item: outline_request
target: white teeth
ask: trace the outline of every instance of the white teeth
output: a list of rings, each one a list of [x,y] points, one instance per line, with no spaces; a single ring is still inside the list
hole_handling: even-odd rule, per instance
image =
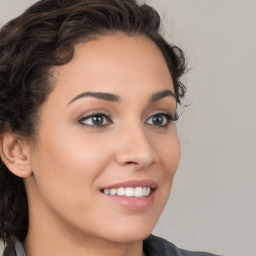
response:
[[[117,191],[115,188],[111,188],[110,191],[110,195],[116,195]]]
[[[118,188],[104,189],[104,194],[110,195],[114,195],[130,197],[144,197],[149,195],[151,191],[150,187],[129,187],[123,188],[125,187],[122,187]]]
[[[125,189],[125,196],[129,197],[133,197],[135,193],[135,192],[134,188],[128,187]]]
[[[110,189],[105,189],[104,192],[106,194],[110,194]]]
[[[148,186],[146,189],[146,195],[147,197],[150,193],[150,188]]]
[[[125,194],[125,190],[122,186],[121,188],[118,188],[117,191],[117,195],[122,196],[126,195]]]
[[[134,193],[135,197],[142,197],[142,187],[137,187],[134,189]]]

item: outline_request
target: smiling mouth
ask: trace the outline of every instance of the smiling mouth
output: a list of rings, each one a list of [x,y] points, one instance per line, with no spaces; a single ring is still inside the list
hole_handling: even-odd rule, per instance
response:
[[[114,184],[101,188],[100,191],[104,198],[111,201],[125,209],[130,210],[134,210],[138,211],[146,209],[153,205],[155,199],[156,191],[159,188],[156,181],[149,179],[144,180],[129,180],[115,184]]]
[[[142,197],[146,197],[150,195],[153,189],[149,187],[118,187],[120,188],[116,188],[102,189],[101,192],[107,195],[116,196],[131,197],[135,197],[139,198]]]

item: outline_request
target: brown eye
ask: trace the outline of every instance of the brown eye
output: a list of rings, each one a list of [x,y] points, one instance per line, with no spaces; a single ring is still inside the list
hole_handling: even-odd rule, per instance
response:
[[[163,124],[165,121],[165,117],[164,117],[160,115],[156,115],[152,117],[152,124],[159,126],[163,125]]]
[[[146,123],[150,125],[156,126],[161,128],[162,127],[168,127],[168,126],[172,121],[176,121],[178,118],[175,116],[174,118],[171,114],[165,113],[160,113],[153,115],[147,119]]]
[[[87,116],[84,117],[79,120],[79,123],[86,126],[95,127],[102,127],[108,125],[112,123],[110,118],[109,116],[105,114],[97,113],[98,114],[94,114]]]
[[[97,125],[102,125],[104,122],[104,117],[99,115],[94,115],[96,116],[91,117],[92,121],[92,124]]]

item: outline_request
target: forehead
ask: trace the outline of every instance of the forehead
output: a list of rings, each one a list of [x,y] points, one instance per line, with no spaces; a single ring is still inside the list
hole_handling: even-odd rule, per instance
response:
[[[120,94],[127,92],[128,87],[131,91],[134,88],[137,92],[141,89],[143,91],[157,88],[158,90],[165,89],[169,89],[173,90],[172,80],[167,66],[163,56],[160,50],[155,43],[145,36],[129,36],[122,34],[117,34],[113,35],[101,36],[93,40],[75,45],[74,50],[74,55],[70,62],[62,66],[52,68],[55,79],[57,90],[60,86],[62,91],[67,89],[70,95],[76,93],[81,93],[81,90],[105,91],[114,92]]]

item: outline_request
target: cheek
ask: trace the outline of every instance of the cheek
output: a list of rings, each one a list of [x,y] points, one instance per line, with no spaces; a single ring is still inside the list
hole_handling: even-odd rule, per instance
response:
[[[169,148],[163,154],[163,156],[166,162],[166,164],[171,175],[173,176],[176,172],[179,165],[181,155],[181,151],[180,142],[178,138],[178,137],[166,146]]]
[[[173,131],[170,135],[169,139],[167,138],[163,138],[163,140],[159,142],[159,155],[160,161],[163,166],[163,168],[165,171],[166,175],[173,177],[176,172],[177,169],[180,161],[181,153],[181,148],[179,139],[176,130],[173,129]]]
[[[165,205],[169,197],[174,177],[178,167],[180,160],[181,155],[181,151],[180,142],[176,131],[175,129],[171,135],[170,134],[169,141],[167,137],[166,139],[160,142],[159,140],[159,147],[160,165],[162,168],[161,177],[159,180],[159,187],[160,187],[162,191],[161,196],[162,194],[161,201],[162,207]]]
[[[61,207],[77,209],[89,204],[94,199],[89,196],[96,189],[95,182],[100,175],[109,160],[108,153],[100,154],[99,150],[107,152],[100,143],[93,143],[89,140],[78,138],[78,134],[67,137],[60,133],[53,136],[42,136],[38,147],[40,151],[36,152],[32,162],[32,167],[34,171],[34,177],[37,189],[42,196],[47,202],[55,207]],[[101,160],[99,162],[99,156]]]

